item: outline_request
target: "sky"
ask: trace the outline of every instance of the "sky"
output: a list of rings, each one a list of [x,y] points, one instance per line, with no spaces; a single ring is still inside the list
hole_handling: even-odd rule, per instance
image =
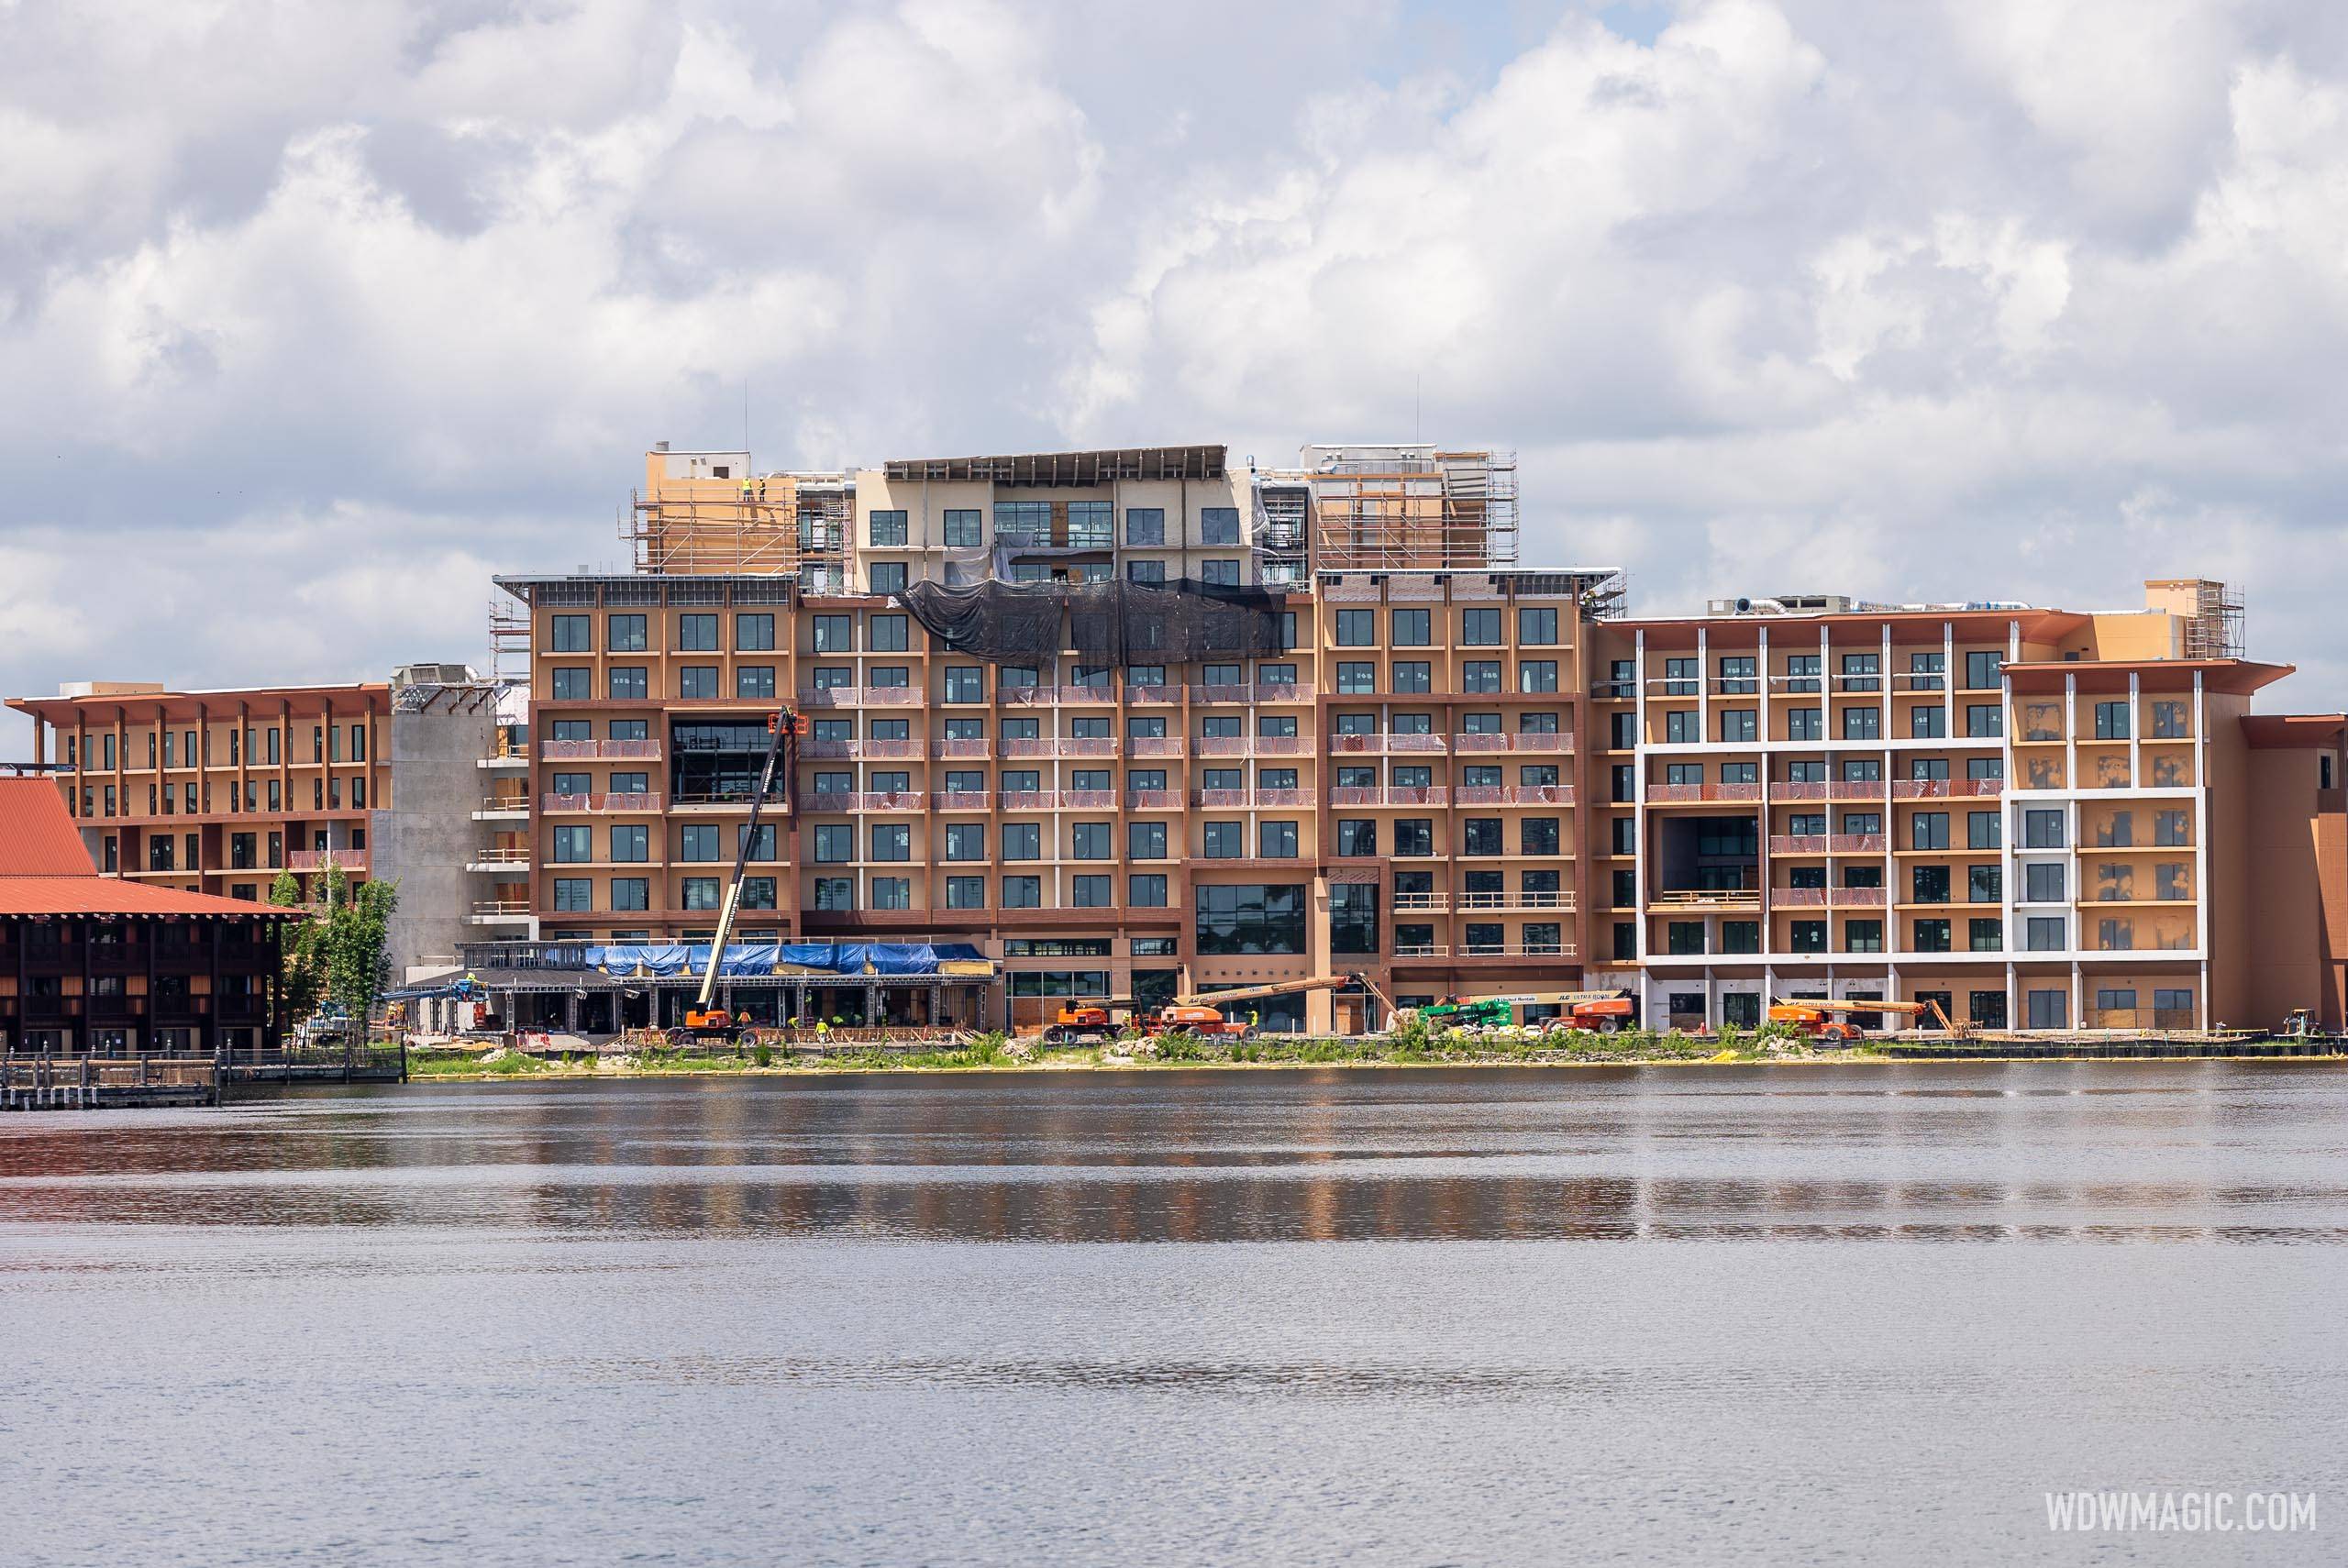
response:
[[[617,525],[648,446],[737,447],[774,469],[1006,450],[1211,442],[1279,464],[1307,441],[1426,439],[1519,451],[1526,564],[1622,567],[1639,613],[1787,591],[2132,608],[2145,576],[2216,575],[2246,591],[2251,655],[2302,667],[2269,705],[2319,711],[2348,701],[2337,605],[2348,585],[2348,6],[2296,0],[1621,0],[1608,5],[913,0],[874,4],[339,0],[332,7],[197,0],[0,4],[0,693],[93,678],[201,686],[381,678],[409,659],[485,661],[492,573],[622,564]],[[12,719],[0,757],[24,755],[30,728]]]

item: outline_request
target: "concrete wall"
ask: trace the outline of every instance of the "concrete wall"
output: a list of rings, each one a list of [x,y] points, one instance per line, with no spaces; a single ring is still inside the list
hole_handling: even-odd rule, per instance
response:
[[[489,790],[489,775],[476,765],[491,752],[497,718],[494,694],[485,688],[411,688],[410,691],[440,694],[423,711],[404,712],[397,700],[390,720],[391,806],[374,812],[371,841],[374,878],[398,883],[399,898],[388,942],[391,971],[395,979],[419,965],[454,965],[459,943],[473,933],[467,921],[473,895],[465,864],[481,834],[471,814]]]

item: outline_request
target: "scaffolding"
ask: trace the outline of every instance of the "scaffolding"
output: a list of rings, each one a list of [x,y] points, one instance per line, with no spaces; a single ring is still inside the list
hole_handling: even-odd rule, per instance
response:
[[[1309,582],[1308,545],[1311,490],[1303,475],[1290,473],[1257,473],[1252,481],[1254,522],[1252,540],[1256,560],[1256,580],[1266,587],[1303,590]]]
[[[852,592],[848,567],[853,523],[853,488],[842,478],[804,479],[797,482],[794,511],[797,567],[803,591],[812,594]]]
[[[2197,579],[2193,585],[2193,613],[2185,629],[2186,657],[2197,658],[2239,658],[2245,655],[2246,612],[2243,594],[2221,581]]]
[[[648,574],[788,574],[798,568],[794,526],[800,481],[792,475],[767,475],[747,481],[686,480],[650,493],[636,491],[619,521],[620,537],[631,547],[634,571]]]
[[[1312,485],[1313,564],[1318,570],[1465,569],[1512,566],[1517,561],[1519,528],[1515,453],[1499,450],[1448,450],[1415,445],[1308,447],[1303,457]]]
[[[528,680],[532,641],[532,623],[528,610],[509,597],[493,596],[489,607],[492,680],[498,683]]]

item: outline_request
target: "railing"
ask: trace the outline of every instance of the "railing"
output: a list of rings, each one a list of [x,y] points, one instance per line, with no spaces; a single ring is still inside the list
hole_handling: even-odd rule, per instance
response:
[[[1117,756],[1118,743],[1113,736],[1097,737],[1043,737],[1032,739],[1011,738],[1002,741],[1002,755],[1007,758],[1068,756],[1087,757],[1104,757]]]
[[[495,812],[508,812],[526,814],[531,806],[526,796],[506,795],[492,795],[484,799],[482,810]]]
[[[2096,1030],[2135,1030],[2176,1031],[2192,1030],[2198,1026],[2195,1013],[2190,1009],[2091,1008],[2083,1010],[2082,1027]]]
[[[1555,944],[1396,944],[1393,955],[1398,959],[1512,959],[1574,957],[1578,953],[1578,944],[1562,942]]]
[[[1461,786],[1454,793],[1455,803],[1461,805],[1561,805],[1574,803],[1575,794],[1572,785]]]
[[[346,870],[366,870],[370,864],[369,850],[345,847],[338,849],[289,851],[285,856],[285,869],[299,872],[323,871],[330,862]],[[230,869],[255,869],[255,867],[233,867]]]
[[[1680,889],[1659,892],[1649,899],[1648,909],[1655,911],[1681,912],[1722,908],[1735,908],[1757,902],[1762,895],[1758,887],[1742,889]]]
[[[1006,706],[1044,706],[1056,705],[1061,697],[1058,686],[1029,685],[1018,686],[998,685],[997,697],[1000,703]]]
[[[1828,843],[1829,852],[1834,854],[1882,854],[1886,848],[1886,836],[1880,834],[1834,834],[1830,836]]]
[[[532,907],[530,900],[475,900],[471,908],[475,918],[499,918],[526,917],[530,914]]]
[[[1934,779],[1895,779],[1891,785],[1891,798],[1898,800],[1963,798],[1997,795],[2002,792],[2003,780],[1999,778]]]
[[[809,812],[832,813],[922,811],[926,804],[927,795],[919,791],[854,791],[819,790],[807,795]]]
[[[1202,756],[1287,756],[1307,755],[1310,738],[1300,735],[1241,735],[1237,736],[1201,736],[1196,743],[1197,754]]]
[[[1236,685],[1194,685],[1187,688],[1193,702],[1309,702],[1315,700],[1315,688],[1310,685],[1282,682]]]
[[[1196,790],[1191,796],[1191,804],[1203,807],[1243,808],[1250,807],[1280,808],[1306,807],[1315,804],[1315,791],[1306,790],[1247,789],[1228,790]]]
[[[1330,803],[1334,806],[1440,806],[1446,803],[1447,790],[1442,787],[1353,788],[1340,787],[1330,790]]]
[[[1114,790],[1004,790],[999,796],[1003,810],[1114,810],[1117,797]]]
[[[930,743],[929,749],[932,756],[941,758],[986,758],[991,756],[990,740],[980,738],[940,739]]]
[[[1459,753],[1512,752],[1545,753],[1571,750],[1575,737],[1568,733],[1520,732],[1511,734],[1479,733],[1456,734],[1450,737],[1451,750]]]
[[[1774,887],[1769,889],[1768,899],[1774,908],[1826,908],[1829,889],[1825,888],[1809,888]]]
[[[941,791],[931,794],[932,809],[942,811],[988,811],[993,802],[992,793],[985,791]]]
[[[1773,855],[1802,856],[1828,854],[1828,836],[1821,834],[1772,834],[1768,840],[1769,852]]]
[[[1888,903],[1888,890],[1880,887],[1838,887],[1830,890],[1829,904],[1833,907],[1885,907]]]
[[[920,759],[925,754],[925,742],[915,739],[822,739],[811,738],[800,744],[799,751],[802,757],[811,759],[831,759],[852,758],[899,760]]]
[[[663,796],[658,792],[604,792],[581,794],[565,794],[547,793],[541,797],[541,811],[548,812],[659,812],[662,809]]]
[[[1771,789],[1773,801],[1822,801],[1828,798],[1829,784],[1823,780],[1789,780],[1774,784]]]
[[[1837,801],[1863,800],[1867,801],[1878,801],[1886,798],[1886,783],[1880,779],[1836,779],[1830,783],[1829,798]]]
[[[1571,911],[1576,908],[1576,895],[1571,891],[1545,891],[1537,892],[1518,890],[1497,892],[1464,892],[1454,896],[1455,907],[1460,910],[1541,910]]]
[[[1126,684],[1123,689],[1127,701],[1134,704],[1162,703],[1179,703],[1181,700],[1181,689],[1178,686]]]
[[[475,850],[470,855],[468,863],[472,865],[526,866],[532,862],[533,851],[526,846],[500,846]]]
[[[823,709],[909,706],[922,705],[925,694],[921,689],[909,686],[862,686],[802,687],[799,692],[799,701],[802,708]]]
[[[1128,808],[1141,810],[1164,810],[1180,809],[1183,803],[1181,791],[1173,790],[1129,790],[1125,798]]]
[[[1756,783],[1734,783],[1706,782],[1682,784],[1651,783],[1646,786],[1646,798],[1650,802],[1662,803],[1699,801],[1748,801],[1760,800],[1760,786]]]
[[[1327,750],[1331,755],[1440,754],[1446,750],[1446,737],[1430,734],[1341,734],[1328,736]]]
[[[541,741],[538,753],[544,760],[658,760],[661,756],[661,743],[657,740],[590,740],[581,741]]]

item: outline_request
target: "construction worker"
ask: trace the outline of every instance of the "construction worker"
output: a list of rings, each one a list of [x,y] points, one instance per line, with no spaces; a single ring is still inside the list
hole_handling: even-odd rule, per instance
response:
[[[747,506],[755,500],[755,486],[752,478],[746,473],[741,482],[740,491],[742,503]]]

